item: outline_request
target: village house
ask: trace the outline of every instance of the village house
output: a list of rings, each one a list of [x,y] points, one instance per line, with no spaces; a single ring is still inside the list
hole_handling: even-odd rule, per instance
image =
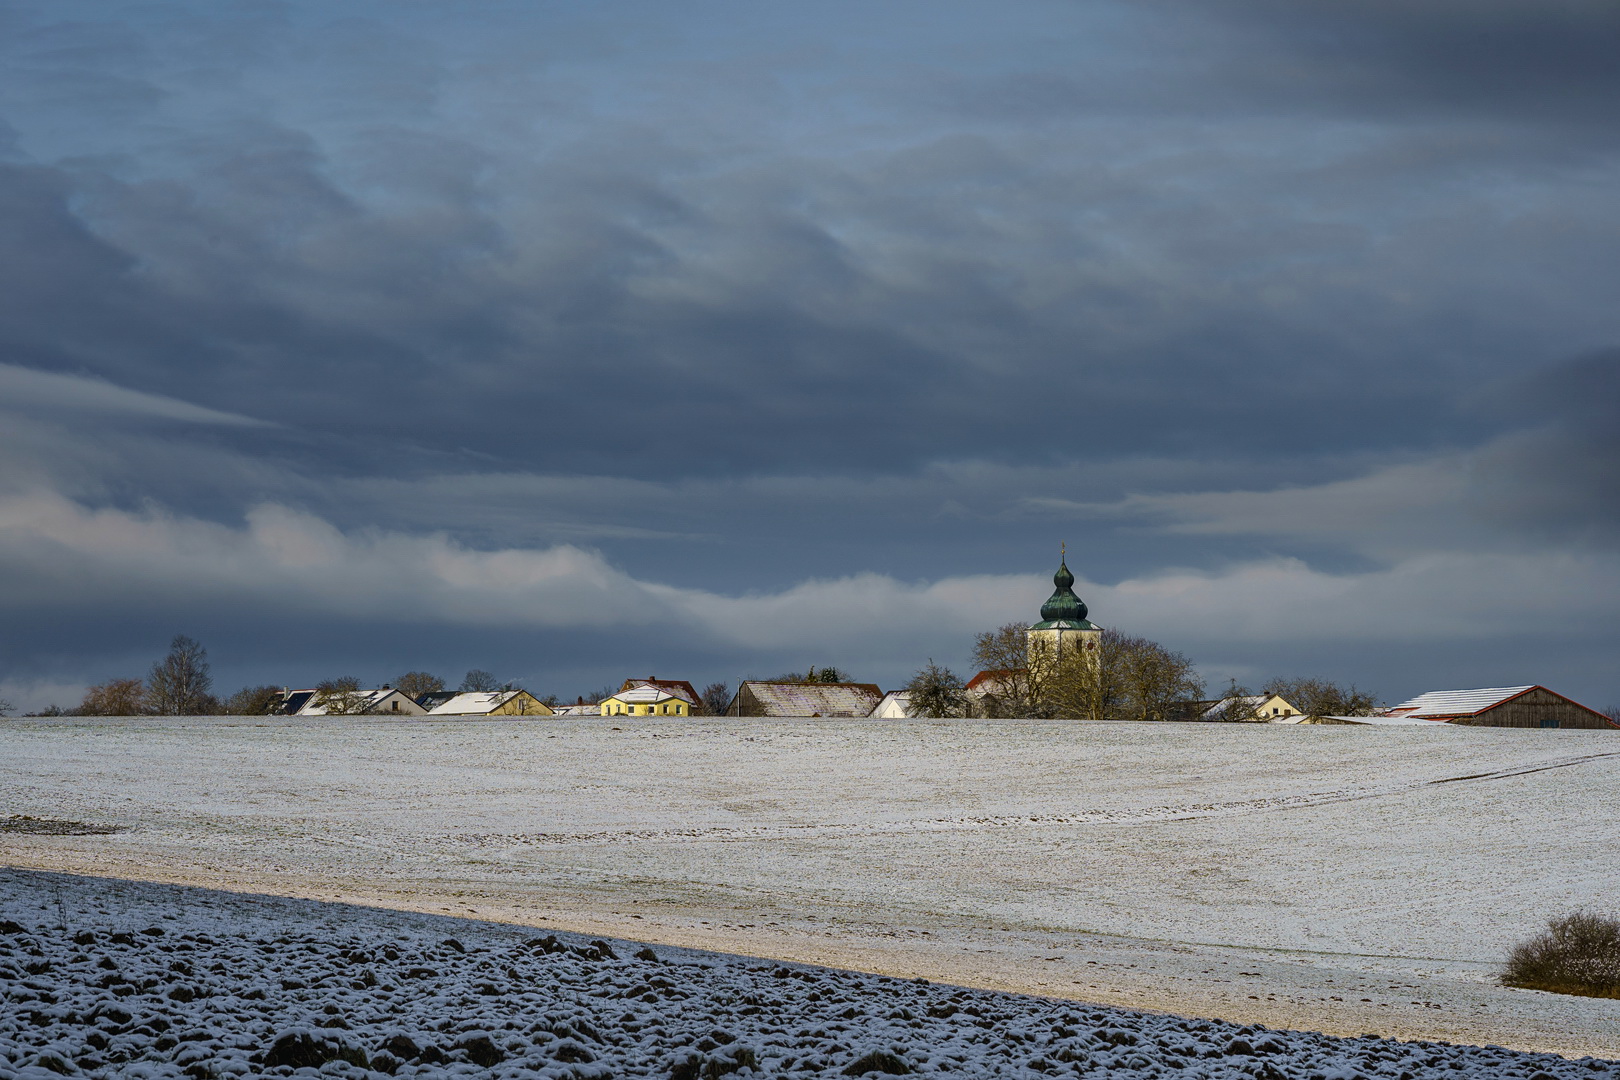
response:
[[[1303,714],[1283,697],[1275,694],[1229,696],[1218,700],[1182,702],[1178,703],[1172,719],[1209,722],[1238,720],[1254,722],[1297,723],[1304,719]]]
[[[643,687],[652,687],[680,697],[688,703],[690,715],[701,715],[706,711],[701,698],[690,682],[682,680],[662,680],[650,676],[644,679],[627,679],[620,688],[620,693]]]
[[[435,717],[454,716],[552,716],[554,711],[527,691],[519,688],[491,692],[436,692],[421,695],[417,700],[426,710],[426,715]]]
[[[885,696],[876,684],[841,683],[793,683],[753,681],[742,682],[727,709],[726,715],[742,717],[855,717],[868,718]]]
[[[273,710],[274,715],[316,716],[329,715],[371,715],[422,716],[428,711],[400,690],[384,687],[380,689],[324,692],[318,689],[283,690],[281,705]]]
[[[909,691],[888,691],[870,714],[871,718],[888,719],[902,719],[912,717]]]
[[[692,703],[685,698],[659,686],[643,684],[631,687],[605,699],[598,706],[600,716],[668,716],[685,717],[691,715]]]
[[[998,715],[1001,711],[998,704],[1009,692],[1015,681],[1026,675],[1023,669],[1008,670],[987,670],[976,673],[963,687],[963,692],[970,704],[969,715]]]

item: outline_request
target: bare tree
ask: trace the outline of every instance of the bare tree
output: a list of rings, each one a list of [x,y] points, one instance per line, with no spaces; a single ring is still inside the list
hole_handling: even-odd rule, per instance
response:
[[[1106,629],[1097,637],[1095,650],[1068,650],[1037,672],[1036,692],[1041,695],[1039,712],[1046,716],[1095,720],[1163,721],[1174,717],[1178,703],[1203,693],[1203,685],[1188,658],[1148,639]]]
[[[351,676],[343,676],[319,683],[316,689],[317,699],[329,715],[358,715],[366,712],[371,704],[369,695],[361,692],[358,678]]]
[[[1118,640],[1113,661],[1118,666],[1119,710],[1121,719],[1149,721],[1164,721],[1172,718],[1177,702],[1200,698],[1204,691],[1204,683],[1196,674],[1191,661],[1181,653],[1173,652],[1155,642],[1143,638],[1122,636]]]
[[[197,715],[211,711],[217,704],[211,693],[212,683],[206,650],[196,641],[185,635],[177,635],[172,641],[169,653],[161,660],[154,664],[147,681],[148,707],[158,715]]]
[[[125,716],[142,715],[148,712],[147,704],[149,696],[142,680],[137,678],[111,680],[88,688],[80,705],[75,711],[78,715],[95,716]]]
[[[976,635],[972,657],[980,671],[988,674],[984,689],[975,704],[979,713],[987,718],[1023,718],[1044,715],[1045,702],[1039,677],[1032,678],[1027,665],[1027,628],[1018,623],[1009,623],[997,629]]]
[[[1265,720],[1258,711],[1262,700],[1256,700],[1260,695],[1254,695],[1245,687],[1231,679],[1220,700],[1204,714],[1204,719],[1222,722],[1257,722]]]
[[[8,717],[15,707],[10,701],[0,698],[0,717]]]
[[[228,715],[255,716],[267,715],[274,708],[280,705],[283,699],[282,691],[279,687],[270,685],[246,686],[229,696],[223,704],[223,710]]]
[[[1306,716],[1369,716],[1377,703],[1376,695],[1357,689],[1354,685],[1342,687],[1330,681],[1316,678],[1279,678],[1270,679],[1262,690],[1268,696],[1274,694],[1281,696]]]
[[[702,707],[707,715],[718,716],[724,715],[730,702],[730,692],[727,682],[715,682],[704,687],[699,696]]]
[[[472,669],[467,672],[459,688],[460,692],[492,692],[500,689],[501,685],[494,675],[487,671],[479,669]]]
[[[1039,714],[1055,718],[1101,720],[1121,718],[1124,666],[1122,659],[1131,640],[1113,630],[1104,630],[1098,638],[1095,651],[1066,650],[1042,666],[1032,689],[1039,695]]]
[[[1620,705],[1616,705],[1602,710],[1603,714],[1611,721],[1620,724]]]
[[[930,658],[926,666],[918,671],[903,689],[908,696],[912,716],[934,718],[957,717],[962,716],[968,703],[961,679],[947,668],[940,667]]]
[[[442,692],[446,685],[443,679],[423,671],[410,671],[398,677],[394,683],[394,687],[414,701],[426,694]]]

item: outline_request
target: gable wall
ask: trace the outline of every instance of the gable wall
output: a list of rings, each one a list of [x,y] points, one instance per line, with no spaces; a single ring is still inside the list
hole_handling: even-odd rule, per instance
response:
[[[1544,721],[1556,720],[1559,728],[1614,729],[1604,717],[1541,688],[1537,688],[1473,717],[1460,718],[1451,722],[1465,725],[1528,728],[1541,728]]]

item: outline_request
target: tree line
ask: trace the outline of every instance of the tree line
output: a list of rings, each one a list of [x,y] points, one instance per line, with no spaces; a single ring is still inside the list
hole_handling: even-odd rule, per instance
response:
[[[145,678],[115,678],[89,687],[77,707],[65,708],[53,705],[32,716],[239,715],[265,715],[283,701],[283,689],[275,685],[248,685],[223,698],[215,695],[207,650],[193,638],[182,634],[173,638],[168,653],[154,664]],[[339,715],[363,713],[370,703],[355,676],[340,676],[319,682],[316,687],[330,713]],[[427,672],[410,670],[390,684],[413,699],[446,690],[446,680]],[[469,670],[458,688],[460,692],[494,691],[514,688],[497,680],[493,673],[480,669]],[[0,699],[0,716],[8,715],[13,706]],[[540,700],[553,707],[557,703],[554,696]]]
[[[928,717],[1038,718],[1159,721],[1189,718],[1189,706],[1204,701],[1206,686],[1187,657],[1150,640],[1110,629],[1102,631],[1094,651],[1071,650],[1030,663],[1027,628],[1017,622],[977,635],[972,657],[985,678],[984,687],[971,695],[958,675],[930,660],[907,684],[912,715]],[[1261,688],[1260,695],[1279,694],[1306,715],[1365,715],[1376,705],[1375,695],[1318,678],[1272,678]],[[1244,699],[1257,695],[1232,680],[1219,697],[1229,703],[1218,718],[1231,722],[1261,720],[1254,705]]]

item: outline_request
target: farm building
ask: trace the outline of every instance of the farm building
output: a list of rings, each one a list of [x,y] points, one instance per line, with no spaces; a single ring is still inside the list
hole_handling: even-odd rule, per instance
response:
[[[1538,685],[1427,692],[1388,710],[1388,717],[1464,725],[1533,728],[1559,728],[1616,729],[1620,726],[1602,714]]]
[[[781,683],[757,681],[744,681],[728,706],[726,715],[746,717],[869,717],[885,695],[876,684],[834,683]]]
[[[513,689],[491,692],[442,692],[423,695],[417,701],[427,709],[427,715],[436,717],[447,716],[549,716],[554,714],[552,709],[525,690]]]
[[[910,700],[910,694],[906,691],[892,691],[886,694],[870,714],[873,718],[890,719],[897,719],[908,718],[912,716]]]

